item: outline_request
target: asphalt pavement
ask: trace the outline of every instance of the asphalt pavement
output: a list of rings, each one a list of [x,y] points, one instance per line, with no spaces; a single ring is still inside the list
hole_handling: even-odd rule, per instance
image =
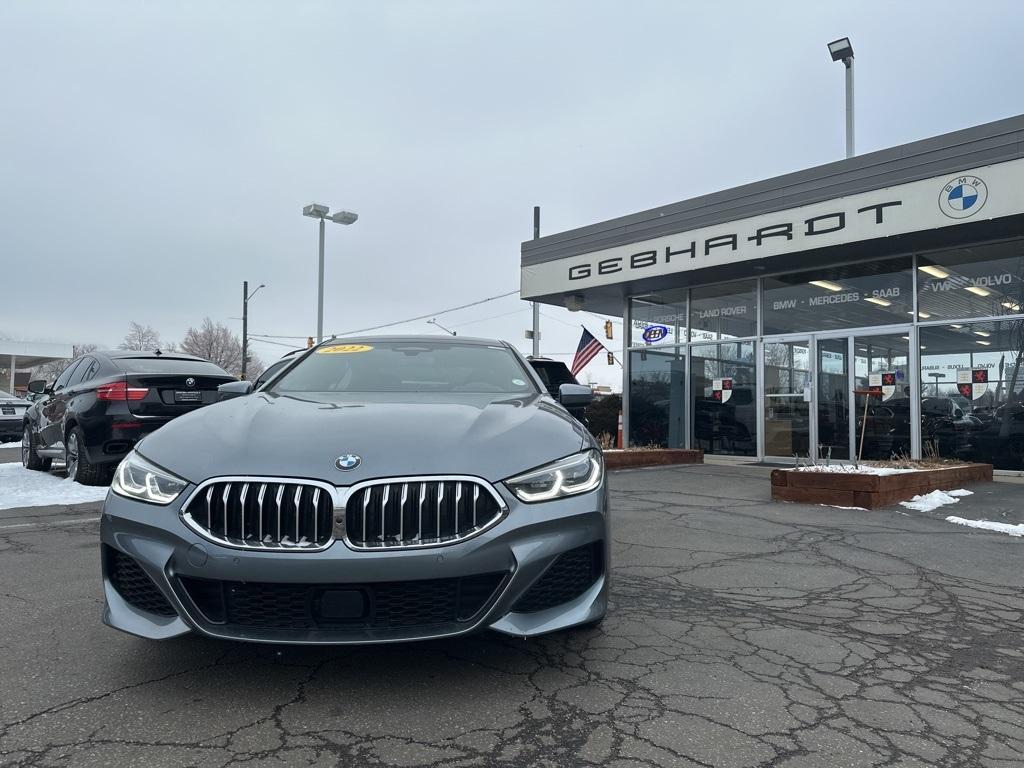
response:
[[[1024,764],[1023,539],[950,525],[937,514],[910,513],[900,508],[870,512],[770,502],[766,467],[694,466],[613,473],[614,555],[611,614],[601,628],[525,641],[489,633],[443,642],[335,649],[253,646],[190,637],[156,644],[115,632],[101,625],[96,505],[0,511],[0,765],[293,766],[300,765],[467,766],[1019,766]],[[991,517],[992,508],[1024,508],[1024,485],[979,486],[948,515]]]

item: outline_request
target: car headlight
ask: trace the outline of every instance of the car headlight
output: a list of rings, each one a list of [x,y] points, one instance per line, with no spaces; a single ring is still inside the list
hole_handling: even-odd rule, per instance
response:
[[[187,486],[187,482],[154,465],[133,451],[120,464],[115,473],[111,488],[117,494],[136,500],[159,505],[166,505],[174,501]]]
[[[557,461],[545,466],[506,480],[505,485],[523,502],[539,502],[588,492],[598,487],[603,480],[603,458],[598,450],[588,450]]]

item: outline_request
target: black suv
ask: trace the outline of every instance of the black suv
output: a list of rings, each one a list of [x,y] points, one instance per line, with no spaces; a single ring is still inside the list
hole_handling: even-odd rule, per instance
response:
[[[548,392],[557,400],[559,399],[559,385],[566,383],[575,385],[579,383],[565,363],[548,358],[534,357],[527,357],[528,361],[538,375]],[[568,407],[570,414],[586,426],[585,407]]]
[[[220,367],[204,359],[178,353],[123,351],[92,351],[72,361],[51,386],[41,379],[29,383],[29,390],[45,395],[29,408],[25,415],[22,439],[22,462],[27,469],[47,471],[54,457],[66,461],[68,477],[85,485],[96,485],[108,482],[113,469],[141,438],[176,417],[217,401],[217,386],[235,379]]]

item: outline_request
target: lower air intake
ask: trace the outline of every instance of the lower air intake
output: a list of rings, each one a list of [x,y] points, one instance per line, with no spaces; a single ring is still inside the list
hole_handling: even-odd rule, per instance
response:
[[[153,581],[133,558],[111,547],[106,547],[108,577],[118,594],[130,605],[143,611],[162,616],[175,616],[176,612]]]
[[[603,571],[604,542],[597,542],[582,546],[559,555],[534,585],[517,601],[512,610],[519,613],[533,613],[557,606],[570,601],[582,595],[597,579]]]

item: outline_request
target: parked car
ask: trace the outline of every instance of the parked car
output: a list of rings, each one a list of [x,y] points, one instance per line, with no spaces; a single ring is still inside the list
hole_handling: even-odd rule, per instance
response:
[[[542,357],[527,357],[528,361],[539,377],[545,388],[552,397],[557,397],[561,384],[567,384],[579,385],[578,381],[564,362]],[[586,425],[586,408],[569,408],[570,414]]]
[[[22,436],[22,462],[27,469],[48,470],[54,458],[65,460],[69,477],[83,484],[94,485],[107,483],[114,468],[139,440],[177,417],[217,401],[217,385],[236,380],[220,367],[202,358],[176,353],[124,351],[93,351],[72,361],[51,385],[39,379],[29,383],[30,390],[47,396],[32,404],[24,415],[20,428]]]
[[[0,443],[14,441],[20,438],[25,414],[30,405],[28,401],[7,393],[0,392]]]
[[[329,644],[370,643],[449,637],[487,628],[522,637],[599,622],[607,609],[609,547],[608,502],[602,456],[594,439],[565,409],[584,406],[593,396],[587,387],[564,382],[554,400],[525,359],[509,344],[488,340],[420,336],[359,338],[324,342],[254,392],[252,382],[240,381],[221,388],[232,399],[180,418],[145,438],[119,466],[104,505],[100,529],[106,624],[153,640],[189,633],[252,642]]]

